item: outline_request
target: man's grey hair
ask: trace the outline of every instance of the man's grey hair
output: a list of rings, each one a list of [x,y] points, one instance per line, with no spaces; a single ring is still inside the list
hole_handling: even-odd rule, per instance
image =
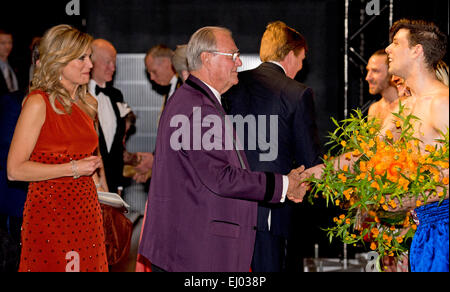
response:
[[[231,31],[225,28],[221,27],[211,26],[201,28],[194,33],[191,38],[187,46],[186,56],[189,68],[189,71],[194,71],[200,69],[202,65],[201,56],[200,58],[202,52],[214,51],[217,49],[216,45],[216,41],[215,32],[221,31],[227,33],[231,36],[232,35]]]

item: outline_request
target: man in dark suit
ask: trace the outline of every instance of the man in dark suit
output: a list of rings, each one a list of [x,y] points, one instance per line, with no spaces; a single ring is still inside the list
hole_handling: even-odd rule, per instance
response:
[[[156,45],[149,49],[145,57],[145,64],[148,74],[149,72],[150,79],[160,86],[164,87],[168,87],[168,92],[164,94],[163,104],[162,108],[164,108],[168,101],[175,91],[177,89],[183,84],[182,77],[178,76],[172,63],[172,58],[174,55],[174,51],[165,45],[161,44]]]
[[[271,159],[261,159],[266,151],[260,147],[251,147],[251,141],[246,141],[244,148],[252,171],[261,171],[285,174],[302,165],[309,167],[317,163],[319,152],[319,142],[315,120],[313,94],[312,89],[301,83],[293,80],[302,67],[308,45],[302,35],[282,22],[278,21],[268,25],[261,42],[260,56],[263,63],[256,69],[239,73],[239,84],[230,89],[225,96],[225,100],[228,104],[230,114],[246,116],[250,115],[267,117],[274,116],[278,117],[277,139],[274,143],[278,151],[277,155]],[[256,272],[277,272],[286,270],[286,248],[289,252],[288,240],[291,234],[293,206],[288,202],[271,206],[263,202],[258,205],[258,228],[252,265],[252,270]],[[264,120],[256,119],[255,128],[266,128],[269,132],[271,119],[267,118]],[[265,138],[257,135],[248,138],[258,141]],[[250,125],[249,132],[260,133]]]
[[[206,27],[200,29],[192,36],[187,48],[187,56],[191,75],[169,100],[160,120],[156,145],[152,179],[150,186],[147,212],[139,252],[153,264],[153,270],[203,272],[233,271],[238,272],[249,271],[254,245],[257,205],[257,200],[275,204],[284,200],[286,195],[290,199],[299,202],[303,199],[304,191],[300,184],[300,169],[293,171],[287,176],[273,173],[255,172],[248,171],[248,164],[244,152],[236,148],[234,131],[227,125],[227,118],[220,102],[221,95],[237,82],[237,68],[242,65],[237,48],[228,29],[215,27]]]
[[[19,91],[0,96],[0,228],[8,232],[19,248],[21,233],[21,229],[23,217],[23,211],[27,193],[28,183],[20,182],[12,182],[8,180],[6,169],[7,159],[10,146],[14,132],[22,107],[22,101],[24,97],[24,93]]]
[[[94,66],[91,73],[91,79],[89,85],[89,92],[96,98],[98,102],[99,136],[99,146],[103,161],[106,180],[110,192],[118,192],[118,187],[122,187],[124,182],[123,173],[124,162],[123,157],[124,148],[123,141],[125,133],[125,117],[129,110],[123,99],[121,91],[115,88],[109,83],[113,80],[113,76],[116,68],[116,51],[113,45],[108,41],[101,39],[97,39],[93,42],[92,49],[92,61]]]
[[[12,50],[13,46],[13,41],[12,34],[4,30],[0,29],[0,96],[4,94],[10,93],[19,90],[19,86],[16,75],[13,69],[8,62],[8,58]]]
[[[173,50],[162,44],[158,44],[149,49],[144,59],[146,68],[151,81],[155,82],[159,86],[165,91],[163,95],[163,101],[159,115],[160,117],[169,99],[174,93],[184,82],[183,78],[176,71],[172,62],[172,60],[175,54]],[[138,152],[138,156],[140,157],[140,164],[134,169],[138,172],[133,178],[137,183],[146,183],[150,177],[154,158],[154,153],[146,152]]]

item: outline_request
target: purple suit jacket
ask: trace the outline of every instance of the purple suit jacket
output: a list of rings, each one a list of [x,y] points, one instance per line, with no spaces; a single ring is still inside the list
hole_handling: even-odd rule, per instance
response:
[[[252,172],[243,168],[242,163],[249,169],[244,152],[240,151],[243,162],[240,161],[236,150],[193,150],[193,124],[195,120],[192,108],[200,109],[202,120],[210,114],[221,118],[223,132],[225,131],[224,110],[208,87],[198,79],[191,75],[183,86],[178,89],[168,102],[161,117],[158,130],[152,176],[149,193],[146,218],[140,246],[139,253],[151,261],[155,265],[167,271],[192,272],[249,272],[255,239],[255,229],[257,218],[257,201],[276,203],[282,199],[282,176],[278,174],[258,172]],[[190,124],[190,146],[177,151],[171,147],[171,138],[181,127],[171,123],[172,118],[177,115],[188,116]],[[202,127],[201,136],[216,131],[211,127]],[[225,139],[219,139],[223,149],[225,149]]]

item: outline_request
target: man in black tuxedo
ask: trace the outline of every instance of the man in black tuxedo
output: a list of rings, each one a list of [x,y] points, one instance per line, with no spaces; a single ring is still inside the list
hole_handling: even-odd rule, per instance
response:
[[[99,146],[103,161],[106,179],[108,186],[109,192],[118,192],[118,187],[122,187],[124,182],[123,173],[124,162],[123,158],[124,146],[123,141],[125,133],[125,118],[129,111],[129,107],[125,104],[121,91],[113,87],[110,83],[113,79],[116,67],[116,57],[117,53],[113,45],[108,41],[101,39],[97,39],[93,42],[92,49],[92,61],[94,66],[91,73],[91,79],[89,85],[89,92],[96,98],[98,102],[99,136]]]
[[[172,62],[175,52],[164,44],[159,44],[150,48],[147,53],[144,60],[145,61],[145,65],[151,81],[155,82],[159,86],[167,91],[163,95],[163,101],[159,115],[160,117],[169,99],[173,94],[184,82],[182,76],[178,75]],[[132,178],[139,183],[144,183],[148,181],[150,173],[149,172],[152,168],[154,157],[154,153],[146,152],[138,152],[140,159],[140,163],[136,168],[137,174]],[[184,77],[187,78],[188,74]]]
[[[18,81],[15,73],[13,69],[8,62],[8,58],[12,50],[13,46],[13,39],[12,34],[4,30],[0,29],[0,97],[1,95],[17,91],[19,87]]]
[[[145,59],[145,64],[148,74],[149,72],[150,79],[158,85],[163,87],[167,87],[168,92],[164,94],[163,107],[164,108],[168,100],[172,95],[175,91],[178,88],[184,83],[180,76],[177,75],[174,67],[172,63],[172,58],[174,55],[174,51],[165,45],[160,44],[154,46],[148,50]]]
[[[302,165],[309,167],[317,164],[320,149],[315,120],[313,94],[312,89],[301,83],[294,80],[295,76],[302,68],[307,48],[306,42],[302,35],[282,22],[278,21],[268,25],[261,42],[260,57],[263,63],[255,69],[239,73],[239,83],[231,89],[225,96],[229,114],[246,116],[250,115],[255,116],[256,123],[253,127],[250,122],[245,132],[247,135],[240,137],[252,171],[260,171],[287,174],[292,170]],[[290,250],[288,245],[292,230],[292,218],[293,206],[287,202],[282,204],[266,204],[260,203],[258,207],[258,225],[252,267],[253,272],[267,272],[286,271],[286,260]],[[270,158],[261,146],[261,139],[268,140],[267,137],[274,138],[277,152]],[[259,130],[266,128],[266,136],[261,138]],[[252,139],[256,149],[252,149],[252,143],[244,138]],[[270,116],[277,117],[276,122]],[[262,121],[257,117],[266,117]]]

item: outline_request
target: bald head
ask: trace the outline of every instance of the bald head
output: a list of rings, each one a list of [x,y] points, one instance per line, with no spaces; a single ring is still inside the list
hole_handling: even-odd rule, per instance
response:
[[[116,67],[116,58],[117,52],[113,45],[109,41],[102,39],[95,39],[92,44],[92,61],[94,66],[92,70],[92,77],[99,85],[104,86],[108,82],[112,81],[113,77]]]
[[[92,43],[92,47],[93,53],[94,55],[96,51],[97,52],[104,50],[109,51],[116,52],[115,48],[109,41],[102,39],[95,39]]]

